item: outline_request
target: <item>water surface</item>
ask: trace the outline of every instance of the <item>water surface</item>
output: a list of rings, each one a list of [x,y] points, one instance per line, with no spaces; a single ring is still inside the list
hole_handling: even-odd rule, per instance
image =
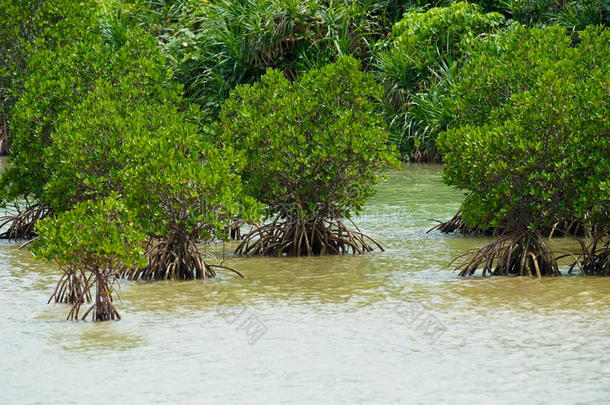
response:
[[[507,404],[538,403],[610,403],[610,279],[574,276],[555,279],[503,278],[459,278],[449,265],[450,259],[489,239],[426,233],[436,219],[451,218],[463,196],[440,183],[440,166],[410,166],[400,172],[393,172],[379,186],[379,193],[355,222],[384,245],[387,251],[367,255],[302,258],[236,258],[226,254],[227,264],[246,274],[245,280],[226,273],[212,281],[172,282],[123,282],[118,308],[124,320],[97,324],[65,321],[67,306],[45,304],[60,274],[54,266],[35,261],[27,250],[17,250],[13,243],[0,245],[0,404],[41,403],[343,404],[438,403],[465,404],[489,402]],[[222,257],[223,245],[213,248]],[[235,245],[225,245],[225,254]]]

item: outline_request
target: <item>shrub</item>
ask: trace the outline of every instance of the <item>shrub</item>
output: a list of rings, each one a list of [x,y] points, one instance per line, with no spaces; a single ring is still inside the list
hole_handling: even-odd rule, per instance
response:
[[[32,69],[28,65],[28,57],[36,52],[44,49],[52,51],[65,45],[77,38],[82,37],[95,28],[95,14],[93,1],[84,1],[76,6],[71,1],[61,0],[51,0],[47,1],[35,0],[25,2],[18,0],[0,0],[0,7],[4,17],[0,21],[0,144],[0,151],[7,152],[7,139],[13,106],[22,93],[24,83]]]
[[[573,32],[582,30],[587,26],[591,25],[610,24],[610,6],[605,0],[509,0],[507,1],[488,1],[494,9],[504,13],[511,18],[528,27],[558,25],[562,26]]]
[[[102,72],[107,69],[109,57],[105,48],[95,43],[77,41],[53,51],[42,50],[29,57],[30,74],[21,97],[13,109],[10,138],[11,144],[10,165],[2,174],[0,181],[0,202],[3,206],[14,205],[18,214],[8,219],[11,226],[1,236],[11,239],[33,237],[35,221],[51,213],[49,206],[42,198],[44,185],[49,176],[44,167],[44,150],[50,144],[51,136],[59,116],[85,97],[96,77],[105,76]],[[20,207],[25,201],[25,210]]]
[[[538,268],[542,274],[557,274],[556,265],[539,234],[541,228],[560,221],[577,219],[606,232],[610,225],[610,192],[608,186],[610,175],[610,104],[608,99],[610,78],[610,31],[599,28],[589,28],[579,34],[582,41],[578,47],[570,47],[569,41],[555,41],[560,38],[556,29],[528,30],[520,29],[506,34],[514,46],[496,56],[474,56],[468,72],[484,73],[475,80],[484,87],[472,86],[470,93],[465,93],[463,99],[478,101],[474,105],[460,100],[459,104],[473,109],[467,124],[441,134],[439,145],[445,156],[444,182],[470,191],[462,205],[463,218],[471,226],[501,228],[505,233],[522,234],[511,245],[520,247],[519,254],[511,248],[498,255],[498,266],[495,271],[502,274],[524,273],[528,266]],[[513,60],[513,70],[523,66],[532,66],[520,81],[507,67],[508,60]],[[477,265],[485,263],[486,269],[492,265],[489,256],[482,255]],[[471,263],[464,267],[465,275],[477,269]],[[478,97],[490,99],[489,103]]]
[[[452,126],[481,125],[487,122],[492,111],[496,110],[509,100],[514,93],[527,90],[537,86],[538,80],[543,74],[551,70],[558,61],[569,58],[572,52],[570,48],[571,41],[560,26],[543,29],[529,29],[515,24],[508,30],[498,35],[484,38],[474,43],[467,61],[460,71],[459,77],[451,90],[449,105],[453,119]]]
[[[152,37],[143,36],[139,38],[130,37],[121,50],[112,60],[112,67],[105,78],[92,81],[88,92],[79,103],[60,115],[43,153],[44,173],[40,180],[44,185],[40,198],[57,211],[67,210],[80,201],[107,196],[112,191],[122,191],[121,185],[122,179],[117,175],[130,160],[125,154],[125,143],[127,139],[148,138],[166,124],[164,120],[177,109],[185,108],[180,87],[170,82],[171,72],[165,65]],[[161,114],[158,109],[161,104],[166,104],[173,109]]]
[[[123,79],[131,81],[132,100],[138,96],[171,102],[166,90],[170,85],[171,71],[163,65],[164,60],[153,38],[139,33],[131,33],[125,45],[117,50],[94,40],[79,41],[53,51],[42,50],[29,58],[33,70],[25,86],[24,93],[16,105],[12,123],[12,150],[10,158],[11,166],[3,172],[0,184],[3,189],[1,201],[5,204],[24,198],[36,208],[35,212],[47,212],[50,201],[46,200],[44,188],[52,173],[45,163],[46,149],[52,144],[53,134],[62,121],[71,114],[72,110],[88,96],[98,80],[108,82],[110,86],[118,86]],[[11,237],[23,237],[32,236],[26,231],[32,228],[32,224],[17,217],[15,223],[23,226],[10,228]],[[98,109],[98,119],[108,118],[108,114]],[[73,131],[72,141],[77,142],[79,132]],[[74,189],[66,192],[76,193],[80,190]],[[74,120],[71,125],[80,118],[73,115]],[[60,195],[70,189],[59,190]],[[80,110],[81,114],[88,115],[87,111]],[[62,159],[59,151],[55,157]],[[33,214],[33,220],[41,216]],[[124,97],[131,97],[125,93]]]
[[[280,71],[270,70],[258,83],[238,87],[224,105],[220,118],[223,142],[245,153],[248,164],[243,174],[246,191],[267,206],[268,214],[275,217],[272,224],[264,226],[250,234],[238,248],[238,252],[257,254],[273,254],[303,255],[368,251],[370,247],[361,233],[347,230],[340,220],[360,210],[365,201],[373,194],[378,172],[386,165],[394,162],[392,150],[386,146],[387,134],[383,121],[376,109],[381,93],[372,76],[359,70],[360,63],[352,57],[343,57],[336,63],[307,73],[291,84]],[[259,236],[258,241],[250,246],[250,241]]]
[[[499,12],[506,17],[527,27],[547,27],[553,25],[559,25],[567,29],[570,33],[582,30],[587,26],[591,25],[610,24],[610,4],[604,0],[470,0],[469,3],[480,5],[487,12]],[[424,0],[424,4],[437,6],[446,5],[457,2],[457,0]]]
[[[259,216],[256,204],[242,193],[240,179],[237,174],[244,161],[229,148],[218,150],[199,135],[200,114],[197,108],[185,108],[178,93],[166,92],[166,99],[155,99],[151,94],[154,86],[141,86],[138,74],[124,76],[117,87],[100,81],[83,103],[77,106],[53,135],[53,142],[47,149],[47,169],[52,175],[45,187],[45,197],[56,211],[66,210],[83,200],[104,198],[114,192],[120,193],[150,239],[151,245],[146,255],[149,261],[145,267],[132,269],[124,275],[134,279],[186,279],[210,277],[214,275],[213,266],[205,263],[196,243],[224,236],[222,227],[240,213],[246,220],[254,220]]]
[[[90,314],[92,321],[117,320],[121,318],[113,305],[113,289],[118,275],[125,268],[143,266],[143,245],[145,238],[144,234],[138,227],[133,215],[126,210],[125,205],[114,195],[104,200],[88,201],[78,204],[71,210],[60,214],[53,218],[49,217],[38,222],[36,227],[39,237],[35,242],[32,250],[35,255],[47,261],[54,261],[65,272],[58,285],[53,297],[58,301],[69,302],[73,304],[67,319],[78,319],[81,304],[91,297],[91,290],[95,289],[95,303],[82,315],[83,320]]]
[[[202,139],[197,122],[198,110],[194,108],[188,114],[178,112],[174,107],[160,106],[151,106],[150,112],[142,115],[142,119],[159,119],[160,126],[148,136],[133,137],[128,143],[127,153],[130,163],[121,175],[124,179],[127,199],[134,208],[153,243],[147,254],[150,263],[144,268],[126,274],[129,278],[160,279],[193,279],[214,277],[216,268],[232,269],[219,265],[212,255],[204,254],[217,263],[212,264],[204,262],[204,255],[196,244],[200,242],[209,242],[217,238],[226,238],[225,226],[239,216],[246,222],[252,222],[260,218],[260,207],[254,200],[243,192],[239,174],[244,164],[243,158],[229,147],[219,148]]]

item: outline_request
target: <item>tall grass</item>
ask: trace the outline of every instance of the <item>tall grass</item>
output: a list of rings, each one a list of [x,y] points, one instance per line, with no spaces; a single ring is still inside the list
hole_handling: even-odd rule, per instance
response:
[[[188,97],[202,106],[212,118],[216,116],[223,101],[236,85],[255,81],[271,67],[281,70],[291,81],[302,73],[336,61],[339,56],[351,55],[363,61],[365,66],[371,65],[371,49],[374,42],[385,35],[389,25],[387,11],[383,8],[387,2],[344,0],[332,1],[310,0],[306,1],[290,0],[215,0],[204,2],[191,0],[180,5],[184,12],[175,19],[171,31],[164,35],[165,47],[172,60],[178,78],[184,85]],[[174,5],[173,10],[179,9]]]

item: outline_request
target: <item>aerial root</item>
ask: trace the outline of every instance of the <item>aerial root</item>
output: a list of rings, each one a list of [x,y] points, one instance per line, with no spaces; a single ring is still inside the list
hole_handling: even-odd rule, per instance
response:
[[[375,240],[362,232],[352,223],[356,229],[349,229],[339,220],[304,220],[300,218],[284,218],[278,215],[273,222],[260,226],[244,236],[242,241],[235,251],[238,254],[272,256],[286,255],[291,256],[301,256],[354,253],[360,254],[373,251],[375,246],[384,251],[383,247]]]
[[[236,219],[232,221],[231,222],[231,223],[225,227],[225,232],[229,235],[230,239],[235,240],[240,240],[242,237],[241,230],[241,226],[245,224],[245,221],[244,221],[240,219]]]
[[[31,238],[36,236],[34,228],[39,219],[43,219],[52,214],[52,209],[46,204],[32,204],[22,211],[18,210],[16,214],[12,215],[8,215],[0,217],[0,230],[7,226],[9,228],[0,233],[0,239],[6,239],[10,240],[25,239]]]
[[[113,304],[112,287],[116,280],[114,276],[109,272],[99,272],[94,272],[96,289],[96,297],[95,302],[84,314],[80,320],[85,320],[90,313],[91,315],[91,320],[95,322],[97,321],[120,320],[121,318]],[[71,311],[67,319],[78,319],[78,308],[75,312]],[[78,303],[76,304],[79,308],[81,303]]]
[[[461,209],[459,209],[457,213],[449,220],[445,222],[440,222],[435,226],[427,231],[427,233],[438,230],[439,231],[446,234],[455,232],[460,233],[464,235],[483,235],[498,236],[498,229],[490,229],[484,230],[478,227],[473,227],[467,224],[463,218]]]
[[[151,247],[146,251],[145,256],[148,260],[148,264],[143,268],[125,269],[120,275],[131,280],[188,280],[215,277],[216,273],[204,260],[204,256],[213,256],[207,253],[200,251],[195,243],[185,237],[176,242],[173,238],[169,238],[154,242]]]
[[[577,264],[579,264],[584,275],[601,275],[606,276],[610,275],[610,233],[607,232],[596,235],[588,244],[584,241],[580,241],[582,251],[579,259],[572,265],[570,270]]]
[[[74,304],[80,301],[80,303],[87,302],[91,302],[92,299],[90,291],[90,286],[91,276],[87,277],[86,273],[82,270],[77,268],[73,263],[64,268],[64,273],[60,279],[53,293],[49,299],[48,303]]]
[[[409,161],[416,163],[437,163],[437,164],[442,162],[442,155],[440,152],[436,151],[432,148],[428,147],[418,148],[413,151],[409,154]]]
[[[77,268],[75,264],[69,264],[63,268],[64,272],[48,302],[73,304],[67,316],[67,320],[84,320],[91,313],[91,321],[121,320],[121,318],[113,304],[113,285],[117,283],[117,275],[109,270],[104,270],[96,269],[91,271]],[[92,301],[92,295],[91,291],[94,285],[96,288],[95,303],[80,317],[79,315],[82,304]],[[88,277],[86,272],[90,272]]]
[[[478,268],[482,268],[482,275],[495,275],[534,276],[538,277],[547,276],[561,276],[555,257],[543,236],[538,232],[529,230],[521,232],[503,235],[487,245],[481,248],[471,250],[455,259],[451,262],[461,261],[456,268],[460,276],[472,276]]]
[[[211,253],[200,250],[194,242],[188,239],[182,239],[176,243],[176,238],[170,238],[157,241],[151,243],[151,247],[145,252],[145,256],[148,260],[148,264],[143,268],[137,268],[125,269],[120,272],[121,276],[133,280],[187,280],[212,278],[216,276],[216,269],[221,269],[230,271],[243,278],[244,276],[241,272],[224,265]],[[211,263],[206,262],[205,258],[209,259]]]
[[[460,208],[455,215],[450,220],[443,222],[437,221],[439,223],[427,231],[428,233],[434,231],[439,231],[446,234],[451,233],[459,233],[465,235],[483,235],[496,237],[502,234],[504,230],[497,228],[492,228],[484,229],[478,226],[472,226],[466,223],[462,215],[462,211]],[[557,234],[566,236],[589,237],[595,232],[595,228],[591,229],[581,220],[574,220],[570,221],[557,222],[550,226],[541,229],[540,234],[547,235],[549,239]]]

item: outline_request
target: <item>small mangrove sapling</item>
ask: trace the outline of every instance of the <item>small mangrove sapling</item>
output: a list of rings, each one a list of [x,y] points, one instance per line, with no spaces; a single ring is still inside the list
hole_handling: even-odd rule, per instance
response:
[[[145,235],[139,227],[134,215],[127,210],[124,203],[115,194],[103,200],[95,201],[90,200],[77,204],[72,210],[61,213],[54,217],[48,217],[38,222],[35,228],[39,236],[32,245],[32,252],[39,258],[56,263],[64,272],[51,299],[62,302],[73,304],[68,316],[68,320],[85,319],[91,314],[91,321],[120,320],[120,316],[113,304],[113,293],[119,274],[127,268],[137,268],[145,265],[144,252]],[[90,300],[94,295],[94,304],[80,317],[80,308],[84,302]]]

